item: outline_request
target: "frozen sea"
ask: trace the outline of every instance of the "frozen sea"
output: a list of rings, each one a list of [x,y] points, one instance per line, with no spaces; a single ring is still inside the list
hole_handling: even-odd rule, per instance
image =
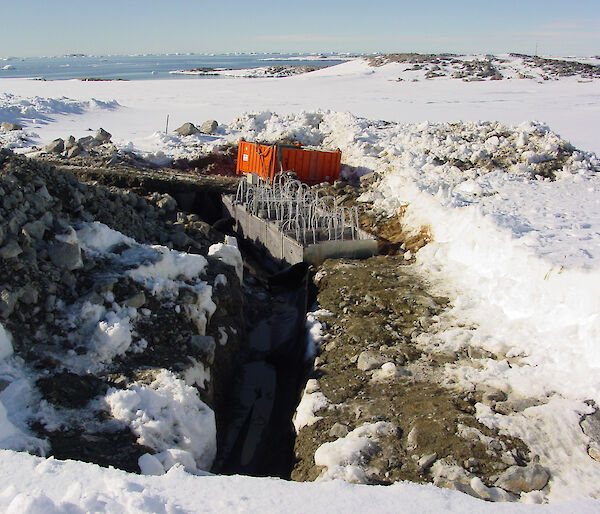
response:
[[[293,66],[297,65],[328,66],[339,64],[347,60],[340,56],[328,54],[309,55],[277,53],[273,54],[223,54],[219,55],[185,54],[114,56],[94,56],[76,55],[57,57],[11,58],[0,58],[0,78],[38,78],[48,80],[62,80],[88,78],[111,80],[179,79],[187,77],[183,75],[171,74],[172,71],[202,68],[229,69],[249,69],[270,65],[283,64]],[[197,78],[219,78],[205,75]]]

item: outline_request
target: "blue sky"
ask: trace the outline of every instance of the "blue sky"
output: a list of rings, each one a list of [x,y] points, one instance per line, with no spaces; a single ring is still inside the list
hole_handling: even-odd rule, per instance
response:
[[[99,1],[29,0],[24,2],[0,1],[0,56],[36,56],[72,53],[109,54],[190,52],[278,51],[417,52],[514,52],[534,53],[537,44],[540,55],[600,55],[600,0],[573,0],[569,2],[552,0],[455,0],[369,1],[364,0],[283,2],[270,0],[261,2],[166,0],[105,0]]]

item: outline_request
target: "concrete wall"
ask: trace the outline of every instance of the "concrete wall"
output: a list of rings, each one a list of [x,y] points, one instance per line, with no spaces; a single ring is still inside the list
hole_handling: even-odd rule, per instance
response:
[[[369,234],[359,229],[359,239],[346,241],[327,241],[309,245],[305,247],[280,231],[275,223],[257,217],[247,212],[243,206],[234,204],[232,196],[223,196],[223,205],[228,214],[236,220],[236,229],[244,237],[263,247],[276,259],[291,265],[304,261],[314,265],[318,265],[328,258],[366,258],[377,254],[377,241]]]

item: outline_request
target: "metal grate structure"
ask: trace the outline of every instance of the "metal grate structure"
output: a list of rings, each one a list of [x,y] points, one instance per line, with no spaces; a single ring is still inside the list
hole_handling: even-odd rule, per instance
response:
[[[272,223],[284,234],[304,246],[329,241],[353,241],[361,239],[357,207],[350,208],[338,205],[335,196],[319,196],[319,192],[312,189],[289,174],[278,173],[271,184],[261,181],[252,185],[246,180],[241,180],[235,197],[235,204],[243,206],[247,212]]]

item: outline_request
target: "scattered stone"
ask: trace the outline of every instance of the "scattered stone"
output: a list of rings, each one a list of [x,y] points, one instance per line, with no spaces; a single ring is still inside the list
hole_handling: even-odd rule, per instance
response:
[[[65,144],[65,150],[68,150],[77,144],[75,137],[71,135],[66,141]]]
[[[217,121],[213,120],[206,120],[201,126],[199,130],[201,133],[208,134],[215,134],[218,127],[218,125]]]
[[[177,203],[175,199],[167,194],[163,194],[156,204],[159,209],[163,209],[168,212],[175,211],[177,207]]]
[[[81,255],[81,250],[78,243],[60,242],[60,241],[52,244],[48,250],[49,256],[53,264],[58,267],[70,271],[80,268],[83,266]]]
[[[580,425],[585,435],[587,435],[593,441],[600,444],[600,410],[596,410],[591,414],[587,415],[582,418]]]
[[[512,466],[502,473],[495,483],[496,486],[513,493],[518,494],[522,492],[530,492],[534,490],[541,490],[546,486],[549,480],[550,476],[546,469],[542,467],[539,463],[533,463],[525,467]]]
[[[64,140],[61,138],[59,138],[54,140],[43,148],[43,151],[47,153],[62,153],[64,150]]]
[[[421,473],[422,472],[423,472],[430,468],[437,459],[438,457],[437,453],[433,453],[424,456],[420,458],[417,462],[418,467]]]
[[[19,299],[19,293],[3,288],[0,292],[0,314],[4,318],[8,318],[12,314],[17,303]]]
[[[85,136],[87,137],[80,138],[77,142],[83,149],[88,150],[101,144],[95,137],[91,136]]]
[[[0,125],[1,128],[6,131],[16,131],[21,130],[24,128],[20,125],[15,123],[7,122],[2,122]]]
[[[42,239],[46,230],[46,225],[43,220],[39,220],[32,222],[28,223],[23,226],[22,231],[28,236],[33,239]]]
[[[146,302],[146,297],[143,291],[139,291],[136,295],[130,297],[124,301],[124,305],[137,309],[141,308]]]
[[[10,239],[0,250],[0,256],[4,259],[8,259],[16,257],[22,253],[22,250],[16,240]]]
[[[592,442],[588,447],[588,455],[593,459],[600,462],[600,445],[594,442]]]
[[[409,450],[416,449],[418,445],[419,430],[415,425],[409,432],[407,436],[407,447]]]
[[[75,157],[79,155],[83,152],[83,149],[78,143],[69,148],[67,152],[67,158],[71,158]]]
[[[348,426],[345,425],[338,422],[336,422],[332,427],[329,432],[329,435],[333,437],[342,438],[346,436],[349,432]]]
[[[175,130],[176,133],[182,136],[187,136],[196,134],[200,132],[196,126],[191,122],[187,122]]]
[[[367,371],[379,368],[389,360],[387,357],[379,353],[372,351],[364,351],[359,354],[357,365],[358,369],[363,371]]]
[[[96,132],[94,138],[97,141],[101,143],[105,143],[111,140],[112,135],[106,131],[102,128],[99,128]]]

